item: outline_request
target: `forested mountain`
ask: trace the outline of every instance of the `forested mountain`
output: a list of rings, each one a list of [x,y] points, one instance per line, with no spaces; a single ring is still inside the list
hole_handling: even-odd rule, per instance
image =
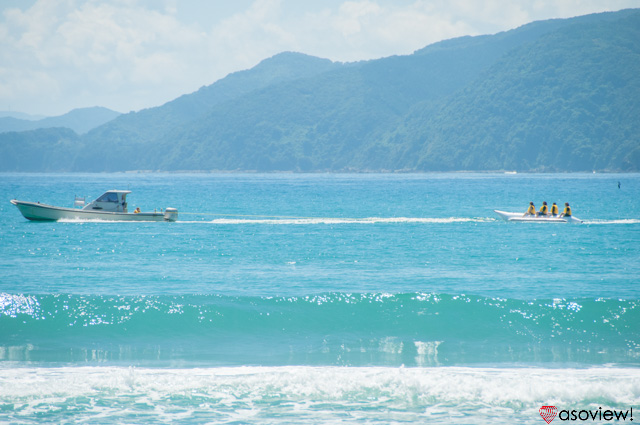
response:
[[[20,118],[8,116],[0,117],[0,133],[7,132],[15,132],[47,128],[65,127],[73,130],[77,133],[82,134],[87,132],[116,118],[120,113],[101,107],[75,109],[61,116],[43,118],[37,120]]]
[[[107,149],[110,143],[136,144],[159,139],[176,127],[186,125],[203,117],[212,108],[229,100],[243,96],[277,83],[314,76],[340,66],[328,60],[296,53],[286,52],[265,60],[252,69],[233,73],[211,85],[203,87],[195,93],[184,95],[162,106],[122,115],[111,122],[94,130],[87,138],[97,145],[104,144]]]
[[[80,138],[74,131],[66,128],[54,128],[52,129],[41,129],[22,132],[11,132],[0,134],[0,171],[41,172],[71,171],[75,162],[74,158],[82,149]]]
[[[636,13],[614,22],[593,22],[570,25],[543,36],[523,48],[512,50],[493,65],[477,83],[466,87],[434,108],[418,105],[404,120],[402,124],[388,134],[385,142],[394,146],[397,152],[392,163],[417,170],[498,169],[553,171],[619,170],[640,170],[640,160],[640,43],[633,40],[640,40],[640,14]]]
[[[433,44],[410,55],[346,64],[333,62],[296,53],[285,53],[269,58],[250,70],[234,73],[198,91],[158,107],[120,116],[82,136],[60,130],[0,134],[0,170],[42,171],[201,170],[312,171],[438,171],[461,170],[578,171],[604,170],[640,171],[640,9],[566,19],[537,22],[499,34],[475,37],[463,37]],[[62,158],[53,150],[66,151]]]

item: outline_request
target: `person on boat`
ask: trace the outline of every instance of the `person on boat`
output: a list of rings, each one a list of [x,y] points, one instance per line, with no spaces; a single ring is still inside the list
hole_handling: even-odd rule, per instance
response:
[[[556,203],[554,202],[551,207],[550,214],[551,216],[556,217],[557,217],[558,213],[558,207]]]
[[[570,203],[565,203],[565,207],[562,214],[561,213],[561,217],[571,217],[572,215],[571,208],[569,204]]]
[[[535,216],[536,212],[535,207],[533,202],[530,202],[530,204],[527,211],[523,214],[523,217],[529,215]]]
[[[546,200],[542,205],[538,213],[537,214],[538,217],[546,217],[548,214],[548,208]]]
[[[134,211],[135,214],[137,214],[141,212],[140,208],[138,206]]]

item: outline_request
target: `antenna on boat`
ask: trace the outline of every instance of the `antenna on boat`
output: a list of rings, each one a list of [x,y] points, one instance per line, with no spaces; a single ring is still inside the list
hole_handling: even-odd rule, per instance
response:
[[[84,207],[85,203],[85,197],[83,197],[81,198],[76,195],[73,196],[75,196],[74,205],[76,207],[80,207],[80,208]]]

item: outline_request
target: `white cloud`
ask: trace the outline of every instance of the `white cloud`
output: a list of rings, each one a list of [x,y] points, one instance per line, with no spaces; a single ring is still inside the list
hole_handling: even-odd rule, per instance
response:
[[[283,12],[281,0],[257,0],[247,9],[231,16],[219,22],[215,27],[211,28],[209,42],[210,49],[208,53],[213,56],[216,66],[229,72],[254,66],[259,61],[285,50],[291,50],[296,44],[295,34],[287,31],[280,23]]]
[[[383,12],[383,9],[376,3],[369,1],[347,1],[340,6],[337,16],[333,20],[333,27],[344,37],[349,37],[361,33],[363,26],[367,26],[372,22],[377,20]]]
[[[38,1],[32,8],[25,11],[15,9],[5,11],[1,34],[5,34],[6,48],[0,54],[4,66],[0,70],[3,108],[28,109],[20,104],[22,98],[38,106],[29,108],[27,112],[42,113],[62,113],[74,107],[100,105],[124,110],[137,109],[167,101],[184,93],[185,81],[191,81],[200,74],[201,63],[193,63],[193,51],[202,50],[206,39],[201,33],[177,21],[172,15],[142,8],[133,3],[107,3],[95,1],[47,1]],[[130,97],[133,92],[142,94],[143,98]]]
[[[453,20],[447,14],[433,8],[430,3],[417,1],[411,4],[400,7],[391,4],[383,6],[371,1],[349,2],[342,5],[336,13],[329,17],[335,30],[334,35],[341,39],[332,41],[345,47],[337,52],[331,43],[322,47],[326,55],[343,61],[374,58],[397,54],[408,54],[433,42],[462,35],[473,33],[473,28],[460,21]],[[336,53],[341,56],[336,57]],[[335,53],[331,54],[332,49]]]
[[[566,17],[636,6],[636,0],[610,0],[605,7],[597,0],[310,0],[303,3],[296,0],[236,0],[232,2],[206,2],[166,0],[34,0],[22,9],[5,7],[0,20],[0,108],[38,114],[60,114],[76,107],[100,105],[125,112],[158,105],[213,82],[231,72],[252,67],[261,60],[283,51],[291,50],[342,61],[352,61],[408,53],[437,41],[458,36],[492,33],[513,28],[534,20]]]

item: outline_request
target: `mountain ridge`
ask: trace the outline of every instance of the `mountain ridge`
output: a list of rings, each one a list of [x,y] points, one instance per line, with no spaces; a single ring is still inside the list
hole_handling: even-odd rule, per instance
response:
[[[445,40],[417,50],[412,54],[344,64],[289,51],[264,60],[252,69],[240,71],[158,107],[122,115],[74,139],[67,133],[57,133],[72,150],[72,164],[48,164],[49,169],[80,171],[171,170],[284,171],[478,171],[501,170],[536,171],[640,171],[640,129],[636,123],[640,110],[640,53],[635,40],[640,39],[640,10],[633,9],[571,18],[534,22],[499,34]],[[33,146],[33,134],[24,135],[24,147],[8,146],[19,142],[21,132],[8,137],[0,134],[0,152],[12,152],[16,160],[39,154]]]
[[[8,115],[0,118],[0,133],[25,131],[48,128],[57,128],[59,127],[68,128],[79,134],[83,134],[116,118],[121,113],[102,107],[77,108],[72,110],[65,114],[59,116],[39,118],[25,114],[13,113],[5,113]]]

